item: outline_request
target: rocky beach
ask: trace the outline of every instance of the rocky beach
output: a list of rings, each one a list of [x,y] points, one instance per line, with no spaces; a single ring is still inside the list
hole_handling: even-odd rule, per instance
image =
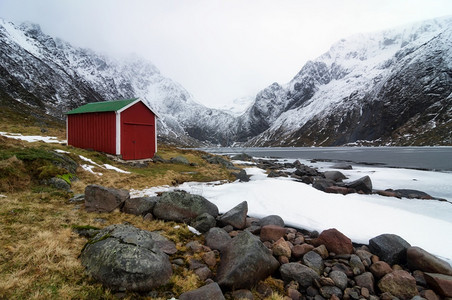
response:
[[[286,299],[439,299],[452,297],[452,269],[449,263],[435,256],[416,245],[411,245],[402,237],[388,232],[371,238],[367,244],[357,244],[334,227],[320,232],[288,226],[283,218],[277,215],[256,218],[248,216],[248,202],[244,201],[220,214],[217,206],[202,196],[180,191],[164,192],[155,197],[131,197],[129,191],[111,189],[96,185],[86,187],[84,195],[73,201],[83,201],[87,210],[107,213],[116,210],[143,216],[143,222],[156,219],[176,222],[183,226],[189,226],[195,238],[183,245],[177,244],[166,238],[161,233],[145,231],[128,224],[116,224],[100,230],[83,230],[78,233],[90,238],[81,254],[81,260],[87,271],[94,278],[120,295],[125,292],[138,292],[146,296],[185,299],[263,299],[277,294]],[[363,194],[376,193],[389,197],[408,197],[440,201],[421,191],[411,190],[373,190],[371,181],[367,176],[346,184],[342,183],[341,172],[321,172],[299,163],[282,166],[275,162],[255,161],[269,171],[268,177],[290,176],[327,193],[359,193]],[[192,270],[205,284],[201,287],[178,295],[161,292],[173,273],[182,270]],[[250,178],[245,171],[233,170],[239,180],[246,181]],[[293,167],[295,171],[290,174],[281,170]],[[245,161],[252,158],[240,157]]]

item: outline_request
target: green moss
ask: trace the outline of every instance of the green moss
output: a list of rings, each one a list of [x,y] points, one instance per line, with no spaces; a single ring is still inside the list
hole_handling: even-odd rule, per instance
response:
[[[76,177],[75,175],[70,173],[68,173],[64,174],[55,176],[64,180],[70,185],[72,180],[72,179]]]

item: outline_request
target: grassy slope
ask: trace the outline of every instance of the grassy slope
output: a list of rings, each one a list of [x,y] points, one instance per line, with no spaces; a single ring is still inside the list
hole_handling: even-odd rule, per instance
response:
[[[94,175],[79,167],[75,175],[80,179],[72,183],[73,193],[83,193],[85,186],[94,183],[117,188],[136,189],[160,185],[170,185],[187,181],[207,181],[225,179],[231,179],[229,171],[217,165],[211,165],[201,158],[203,152],[183,150],[167,146],[159,146],[159,155],[166,159],[182,155],[197,166],[158,163],[151,163],[147,168],[136,168],[116,163],[103,154],[61,145],[25,142],[0,137],[0,180],[4,181],[0,188],[0,284],[0,299],[114,299],[113,295],[87,276],[77,257],[87,240],[73,232],[72,227],[89,225],[102,228],[112,224],[128,222],[139,228],[150,230],[163,230],[163,234],[175,242],[180,251],[172,258],[181,257],[187,261],[191,256],[185,252],[185,243],[194,239],[203,239],[190,233],[185,225],[175,230],[175,223],[159,221],[144,222],[141,217],[115,212],[109,214],[87,213],[81,204],[72,204],[67,201],[73,194],[58,190],[42,184],[38,177],[47,175],[56,169],[49,167],[48,153],[58,149],[70,152],[69,157],[81,164],[87,163],[79,158],[80,154],[100,164],[108,163],[133,174],[124,174],[110,170],[95,168],[95,172],[102,172],[103,176]],[[41,133],[42,125],[24,115],[8,113],[1,113],[0,131],[13,131],[25,134],[37,134]],[[170,291],[177,296],[183,292],[198,287],[202,284],[193,272],[183,268],[175,271],[170,283],[160,291],[159,296],[165,295],[163,291]],[[64,138],[64,129],[61,124],[49,122],[45,124],[47,132]],[[131,294],[125,297],[132,299],[144,296]]]

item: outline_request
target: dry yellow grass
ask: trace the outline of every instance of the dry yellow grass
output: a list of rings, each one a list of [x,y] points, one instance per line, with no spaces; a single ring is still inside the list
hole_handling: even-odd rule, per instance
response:
[[[161,221],[144,222],[142,217],[115,212],[107,214],[87,213],[81,204],[72,204],[68,202],[71,194],[41,185],[31,172],[29,164],[24,169],[21,161],[11,157],[10,153],[18,150],[27,152],[36,150],[52,152],[57,149],[71,152],[67,155],[80,164],[90,164],[80,158],[80,155],[91,159],[100,165],[107,163],[132,173],[124,174],[98,167],[93,168],[93,172],[104,173],[100,176],[86,171],[79,167],[75,174],[79,180],[72,182],[71,187],[74,194],[83,193],[88,184],[98,184],[110,187],[129,189],[140,189],[164,185],[174,185],[189,181],[211,181],[232,179],[229,171],[218,165],[209,165],[201,156],[206,154],[199,151],[181,150],[172,146],[159,145],[159,155],[166,159],[181,155],[187,158],[195,166],[164,163],[150,163],[147,167],[139,168],[113,161],[103,154],[58,144],[29,143],[0,136],[0,175],[12,169],[18,170],[13,182],[5,175],[0,200],[0,299],[116,299],[112,293],[86,275],[78,257],[87,240],[77,235],[71,228],[78,226],[91,226],[102,228],[114,224],[127,222],[139,228],[152,231],[160,231],[165,236],[175,242],[178,250],[177,256],[187,262],[194,255],[186,253],[185,244],[191,240],[198,240],[202,242],[202,238],[192,234],[185,225]],[[158,292],[164,296],[167,290],[177,297],[181,293],[198,287],[202,284],[193,272],[185,268],[176,269],[169,283]],[[24,134],[42,135],[41,127],[1,122],[0,131],[17,132]],[[61,139],[65,138],[64,127],[47,128],[45,135],[56,136]],[[142,295],[126,294],[125,299],[147,298]],[[163,296],[157,299],[167,299]]]

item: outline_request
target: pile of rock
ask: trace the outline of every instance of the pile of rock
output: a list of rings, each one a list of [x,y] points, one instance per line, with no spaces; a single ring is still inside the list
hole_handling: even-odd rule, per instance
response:
[[[352,182],[342,182],[347,178],[340,170],[350,170],[354,168],[351,165],[342,163],[331,166],[337,170],[321,172],[316,169],[301,163],[298,160],[293,163],[282,163],[277,160],[267,159],[254,159],[250,158],[247,160],[255,162],[256,166],[268,171],[268,177],[290,177],[303,183],[310,184],[317,189],[329,193],[343,194],[344,195],[352,193],[370,194],[375,193],[383,196],[400,198],[402,197],[416,199],[432,200],[447,201],[443,199],[435,198],[424,192],[416,190],[406,189],[402,189],[394,190],[390,189],[382,190],[374,190],[369,176],[365,176]]]
[[[270,216],[260,219],[247,217],[247,203],[243,202],[220,216],[216,206],[203,197],[178,191],[163,193],[160,197],[146,198],[130,198],[127,191],[120,191],[97,186],[87,186],[85,193],[85,206],[90,211],[108,211],[114,206],[125,212],[141,215],[146,219],[156,218],[187,223],[205,233],[205,244],[193,240],[185,245],[186,250],[197,254],[203,260],[182,260],[174,244],[157,233],[148,232],[129,225],[116,225],[105,228],[89,241],[82,251],[81,260],[88,273],[108,287],[117,291],[152,292],[158,287],[167,283],[175,268],[190,268],[205,283],[204,287],[179,295],[171,295],[180,299],[224,299],[224,296],[235,299],[253,299],[252,290],[263,298],[272,295],[272,288],[263,281],[270,276],[282,282],[286,299],[413,299],[439,299],[443,297],[452,297],[452,268],[448,263],[417,247],[413,247],[400,237],[392,234],[384,234],[370,240],[368,245],[354,245],[350,239],[336,229],[329,229],[319,233],[287,227],[279,216]]]

